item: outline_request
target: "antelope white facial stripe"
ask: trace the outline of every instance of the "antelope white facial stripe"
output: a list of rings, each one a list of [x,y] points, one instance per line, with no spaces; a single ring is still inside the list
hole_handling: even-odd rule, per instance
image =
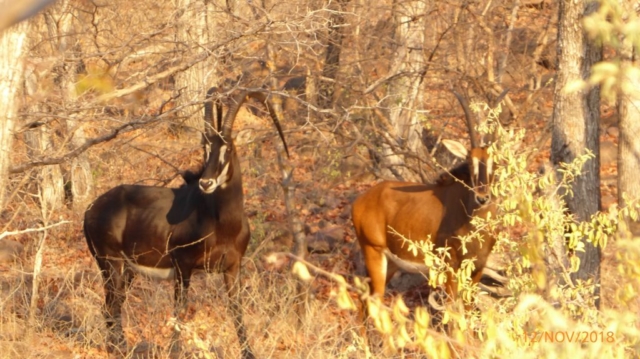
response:
[[[213,193],[218,187],[223,188],[225,188],[228,180],[227,176],[230,163],[227,163],[223,168],[223,169],[216,179],[212,180],[212,185],[206,189],[202,187],[202,185],[198,186],[204,193],[209,194]]]
[[[225,145],[223,145],[220,147],[219,160],[220,165],[222,165],[224,162],[224,160],[226,152],[227,146]]]
[[[206,144],[205,147],[205,164],[208,160],[210,155],[211,147],[209,144]]]
[[[488,158],[487,163],[487,174],[490,175],[492,174],[492,170],[493,160],[490,158]]]
[[[216,186],[221,186],[219,187],[224,188],[226,185],[227,179],[227,175],[230,163],[227,163],[224,167],[222,171],[218,177],[216,181]]]
[[[478,175],[479,171],[479,160],[477,157],[473,157],[472,159],[473,171],[473,175],[476,176]]]

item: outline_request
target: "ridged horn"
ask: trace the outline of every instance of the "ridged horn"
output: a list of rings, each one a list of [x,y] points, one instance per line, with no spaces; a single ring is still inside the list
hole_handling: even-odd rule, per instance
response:
[[[248,96],[253,98],[259,101],[264,104],[267,109],[274,124],[283,143],[285,151],[289,158],[289,153],[287,144],[285,140],[279,120],[278,114],[272,105],[268,98],[266,94],[262,92],[251,92]]]
[[[495,100],[492,105],[492,108],[495,108],[505,97],[509,91],[510,89],[508,88],[504,90],[503,91]]]
[[[509,91],[509,87],[501,92],[499,96],[495,99],[491,105],[491,108],[494,109],[499,105],[506,96]],[[495,140],[496,135],[496,131],[493,131],[490,135],[488,139],[489,143],[494,142]]]
[[[223,122],[222,123],[222,127],[220,131],[222,136],[225,141],[229,141],[231,138],[233,126],[235,120],[238,112],[240,108],[246,99],[248,92],[246,91],[240,91],[239,93],[231,98],[228,110]]]
[[[476,148],[479,147],[474,124],[469,106],[467,102],[461,95],[454,91],[453,92],[458,100],[462,107],[464,112],[467,123],[472,148]]]
[[[437,298],[435,297],[436,295],[436,290],[432,289],[428,297],[428,302],[431,307],[437,311],[442,312],[446,310],[446,307],[438,302]]]
[[[286,154],[289,156],[288,146],[285,139],[279,119],[279,115],[270,102],[266,94],[258,91],[248,91],[244,90],[232,97],[225,117],[220,130],[223,139],[228,140],[231,138],[233,126],[235,120],[238,112],[243,103],[245,102],[247,97],[253,98],[264,104],[268,111],[283,143]],[[205,107],[205,113],[207,110]]]
[[[204,108],[205,133],[208,137],[214,135],[214,131],[212,131],[212,127],[216,131],[220,131],[221,125],[222,109],[222,105],[219,99],[212,100],[213,95],[218,92],[218,87],[211,87],[207,92]],[[214,119],[213,115],[213,111],[214,101],[216,108],[216,118]]]

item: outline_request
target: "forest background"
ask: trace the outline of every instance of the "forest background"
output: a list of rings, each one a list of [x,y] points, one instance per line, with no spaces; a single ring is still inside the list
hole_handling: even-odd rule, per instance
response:
[[[501,212],[500,241],[493,260],[509,277],[510,297],[496,300],[481,296],[482,316],[466,322],[463,316],[453,316],[459,330],[453,339],[430,331],[431,350],[417,340],[417,329],[403,332],[417,317],[394,316],[394,330],[383,334],[387,343],[409,356],[425,351],[460,350],[466,356],[506,356],[512,353],[603,356],[632,357],[638,354],[638,292],[640,288],[640,245],[635,241],[640,169],[638,70],[635,55],[640,45],[637,9],[632,1],[483,0],[479,1],[263,1],[176,0],[171,2],[60,0],[34,17],[3,31],[1,44],[2,116],[0,120],[0,241],[1,247],[0,352],[12,357],[104,357],[103,291],[98,271],[86,247],[81,228],[84,209],[100,194],[121,183],[177,187],[182,184],[181,172],[201,166],[204,93],[213,85],[230,92],[243,88],[265,88],[282,103],[283,125],[292,156],[286,159],[259,104],[244,106],[234,127],[245,184],[245,208],[251,222],[252,238],[244,265],[245,310],[252,344],[259,357],[365,357],[356,316],[340,298],[346,289],[352,301],[358,296],[352,277],[364,273],[350,218],[350,202],[379,179],[430,182],[455,161],[440,144],[442,139],[468,140],[462,110],[452,94],[454,89],[470,101],[494,106],[496,97],[509,90],[495,119],[503,130],[504,183],[518,183],[520,187],[502,188],[502,198],[508,198]],[[138,355],[169,355],[161,350],[171,330],[163,324],[171,314],[171,284],[137,279],[126,305],[126,337]],[[219,276],[198,276],[189,296],[197,310],[188,330],[216,356],[236,356],[239,349],[224,309],[225,296]],[[305,316],[294,311],[298,281],[274,253],[292,252],[317,268]],[[570,330],[600,333],[601,337],[585,346],[566,342],[530,343],[521,334]],[[421,305],[425,284],[398,279],[391,293],[401,293],[411,308]],[[348,277],[348,287],[334,281],[324,271]],[[575,249],[575,255],[555,251],[559,245]],[[476,337],[463,330],[466,325],[483,334]],[[285,208],[283,188],[293,194]],[[378,347],[379,355],[400,355]],[[531,175],[526,185],[518,173]],[[560,163],[573,163],[579,167],[567,169]],[[523,202],[535,203],[529,213]],[[554,224],[544,218],[563,218]],[[561,319],[551,322],[557,310]]]

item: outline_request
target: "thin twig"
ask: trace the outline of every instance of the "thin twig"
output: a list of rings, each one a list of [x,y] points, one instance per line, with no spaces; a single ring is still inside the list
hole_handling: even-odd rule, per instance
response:
[[[64,220],[64,221],[59,222],[54,224],[43,227],[37,228],[30,228],[23,230],[12,231],[8,231],[1,233],[0,234],[0,239],[2,239],[6,237],[16,235],[33,232],[38,232],[50,229],[50,228],[65,224],[71,223],[71,221]]]
[[[216,44],[207,48],[195,56],[189,61],[173,67],[147,78],[131,86],[104,94],[96,99],[96,102],[102,102],[125,96],[134,93],[175,74],[179,72],[182,72],[207,59],[211,55],[213,51],[223,47],[241,38],[254,35],[265,29],[268,24],[260,24],[259,26],[245,33],[242,33],[229,39],[224,42]]]

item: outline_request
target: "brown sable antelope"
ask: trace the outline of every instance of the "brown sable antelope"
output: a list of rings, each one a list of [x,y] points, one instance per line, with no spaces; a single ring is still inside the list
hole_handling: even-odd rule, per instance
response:
[[[175,280],[175,313],[178,318],[185,318],[186,299],[192,272],[198,270],[222,272],[229,297],[229,310],[233,319],[244,359],[254,358],[248,340],[242,317],[239,277],[242,259],[250,238],[250,230],[243,206],[243,191],[240,164],[232,138],[232,127],[238,111],[248,96],[258,99],[266,105],[286,149],[286,143],[276,114],[263,93],[243,91],[232,97],[226,117],[222,120],[222,104],[216,101],[217,120],[213,121],[213,103],[210,98],[217,91],[214,87],[207,92],[208,100],[205,104],[206,139],[208,150],[205,163],[200,173],[188,173],[183,176],[187,183],[179,188],[170,188],[134,185],[120,185],[99,196],[85,212],[84,231],[90,252],[95,258],[103,276],[106,297],[104,311],[108,330],[107,349],[119,356],[127,352],[121,321],[121,308],[134,275],[139,272],[151,277]],[[179,348],[176,334],[172,345]]]
[[[462,249],[460,237],[468,234],[476,229],[470,222],[473,216],[486,218],[489,213],[494,214],[496,208],[491,199],[490,187],[493,179],[493,162],[487,151],[487,146],[478,144],[468,104],[460,95],[455,94],[464,110],[471,141],[471,151],[457,141],[449,140],[442,141],[446,148],[465,162],[443,175],[438,182],[431,184],[385,181],[378,184],[359,196],[352,205],[352,217],[358,241],[363,252],[365,264],[370,278],[371,294],[383,297],[385,290],[385,285],[398,269],[410,272],[428,272],[429,268],[424,264],[424,254],[414,255],[407,244],[398,234],[411,241],[431,241],[435,248],[448,248],[449,256],[446,260],[453,270],[458,270],[463,260],[468,259],[473,260],[475,267],[471,279],[474,284],[479,281],[496,239],[483,232],[483,242],[476,239],[466,243],[466,253]],[[452,300],[456,300],[457,288],[455,276],[449,275],[444,290]],[[367,309],[363,302],[361,315],[366,319]]]

